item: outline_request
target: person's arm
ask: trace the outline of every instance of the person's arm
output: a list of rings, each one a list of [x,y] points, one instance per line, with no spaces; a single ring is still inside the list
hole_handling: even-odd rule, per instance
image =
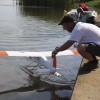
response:
[[[76,41],[69,40],[62,45],[62,46],[55,48],[55,49],[52,53],[52,57],[54,57],[58,52],[63,51],[67,49],[73,45]]]

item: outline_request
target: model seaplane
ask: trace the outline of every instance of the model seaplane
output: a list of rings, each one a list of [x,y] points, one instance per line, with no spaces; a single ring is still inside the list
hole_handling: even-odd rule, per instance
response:
[[[20,66],[21,69],[28,74],[35,77],[39,77],[44,74],[49,74],[47,75],[53,74],[51,75],[61,76],[61,74],[59,74],[59,70],[60,71],[68,70],[68,68],[57,68],[56,65],[56,57],[52,58],[48,60],[47,57],[51,57],[52,51],[40,52],[35,52],[31,51],[33,52],[21,51],[0,51],[0,56],[12,56],[21,57],[25,57],[31,61],[32,61],[31,63],[26,66],[24,65]],[[57,56],[70,55],[74,55],[79,54],[77,50],[76,49],[74,50],[66,50],[58,53]],[[34,62],[36,63],[41,66],[38,66],[40,68],[35,68],[36,66],[31,66],[30,68],[30,64]]]

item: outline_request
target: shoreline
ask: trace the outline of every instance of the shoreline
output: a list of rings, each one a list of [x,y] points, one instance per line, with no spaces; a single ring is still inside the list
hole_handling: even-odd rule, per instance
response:
[[[71,100],[96,100],[94,99],[99,100],[100,100],[100,77],[99,79],[100,72],[100,68],[99,68],[96,69],[90,72],[86,71],[83,71],[79,70],[77,79],[76,80],[76,84],[75,84],[71,98]],[[84,58],[81,65],[85,63],[86,62],[88,61],[85,59]],[[99,63],[100,61],[100,57],[98,57]],[[100,65],[98,66],[100,67]]]

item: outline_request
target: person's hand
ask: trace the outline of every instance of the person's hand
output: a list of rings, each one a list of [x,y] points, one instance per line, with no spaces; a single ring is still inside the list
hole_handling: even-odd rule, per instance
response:
[[[52,58],[54,58],[59,51],[59,47],[56,47],[54,51],[52,51]]]

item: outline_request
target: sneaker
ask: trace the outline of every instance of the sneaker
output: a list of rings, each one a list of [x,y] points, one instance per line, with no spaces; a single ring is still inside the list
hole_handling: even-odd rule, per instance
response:
[[[99,67],[98,65],[98,61],[97,63],[87,62],[89,63],[85,63],[82,67],[81,69],[84,71],[91,71]]]

